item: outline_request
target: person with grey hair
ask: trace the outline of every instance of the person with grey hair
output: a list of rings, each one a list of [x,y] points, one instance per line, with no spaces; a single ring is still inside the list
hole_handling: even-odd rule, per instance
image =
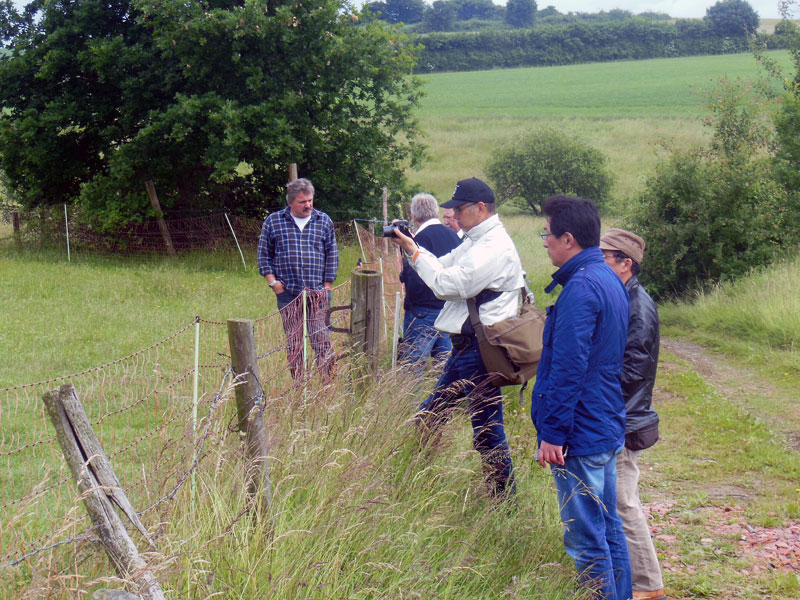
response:
[[[291,373],[294,381],[303,381],[304,370],[302,350],[303,342],[303,308],[297,298],[306,290],[307,326],[320,373],[325,382],[330,382],[333,358],[329,331],[325,324],[325,313],[329,305],[332,286],[336,278],[338,266],[338,252],[333,223],[328,215],[314,208],[314,187],[309,179],[301,178],[288,183],[286,196],[288,206],[283,210],[272,213],[264,221],[258,246],[258,261],[259,271],[275,294],[287,337],[287,355]]]
[[[442,361],[451,351],[450,337],[434,328],[434,323],[444,304],[419,277],[404,258],[400,279],[405,286],[403,342],[400,347],[399,356],[401,362],[411,366],[412,370],[417,377],[421,377],[429,356]],[[460,243],[458,236],[450,229],[440,223],[438,218],[439,206],[434,196],[424,193],[413,196],[411,204],[411,214],[416,230],[415,239],[419,245],[427,249],[437,257],[447,254]]]
[[[408,264],[438,297],[446,300],[435,324],[436,328],[449,336],[453,348],[433,391],[421,405],[415,419],[425,444],[435,443],[443,427],[454,414],[454,410],[465,398],[473,430],[473,446],[481,455],[487,488],[490,495],[499,500],[509,498],[515,491],[512,460],[505,432],[501,389],[493,384],[481,357],[478,340],[469,315],[468,300],[474,299],[481,323],[487,326],[518,316],[524,280],[522,266],[514,244],[496,213],[494,192],[486,183],[475,177],[458,182],[450,200],[440,207],[454,209],[459,225],[465,232],[465,240],[448,253],[439,257],[420,243],[419,236],[409,237],[399,232],[393,239],[408,257]]]

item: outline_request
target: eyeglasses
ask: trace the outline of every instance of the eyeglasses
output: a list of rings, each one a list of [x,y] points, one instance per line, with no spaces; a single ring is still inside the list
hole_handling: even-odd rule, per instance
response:
[[[548,232],[544,232],[540,233],[540,237],[541,237],[543,241],[546,241],[547,240],[549,236],[551,236],[555,235],[555,234]]]
[[[467,204],[463,204],[456,207],[454,207],[454,215],[460,214],[466,209],[470,207],[475,206],[476,203],[471,203]]]

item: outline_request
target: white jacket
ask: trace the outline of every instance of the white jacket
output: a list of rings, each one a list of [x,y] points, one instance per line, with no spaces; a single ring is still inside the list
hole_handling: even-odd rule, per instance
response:
[[[447,333],[461,333],[463,324],[468,317],[467,299],[475,296],[486,289],[503,292],[499,297],[479,306],[480,319],[483,324],[490,325],[518,315],[524,278],[521,262],[513,242],[497,216],[494,215],[466,232],[462,243],[448,254],[439,258],[421,247],[410,264],[436,296],[446,302],[435,322],[435,328]]]

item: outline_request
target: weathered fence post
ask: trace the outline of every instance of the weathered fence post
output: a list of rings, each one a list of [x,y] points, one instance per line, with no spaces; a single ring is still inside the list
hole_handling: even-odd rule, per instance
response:
[[[246,433],[247,488],[249,494],[260,510],[266,511],[272,503],[272,496],[268,458],[268,447],[264,415],[264,394],[259,377],[254,337],[254,324],[252,320],[240,319],[229,319],[228,324],[228,332],[233,370],[237,377],[236,396],[239,425],[239,430]]]
[[[290,163],[289,166],[289,182],[294,181],[298,179],[298,175],[297,164],[295,163]]]
[[[155,189],[154,184],[152,180],[146,180],[145,184],[152,207],[157,214],[157,219],[162,236],[168,252],[172,256],[176,255],[170,234],[165,221]]]
[[[44,394],[43,399],[68,465],[76,479],[87,511],[99,534],[100,539],[120,576],[133,582],[137,587],[136,593],[152,600],[166,599],[158,582],[135,546],[114,506],[118,506],[152,546],[152,541],[124,492],[92,428],[88,418],[72,385],[65,385]]]
[[[20,234],[20,219],[18,211],[12,211],[12,218],[13,232],[16,237]]]
[[[382,201],[383,223],[384,227],[388,225],[388,188],[384,186],[382,189]],[[389,238],[383,238],[383,245],[384,253],[388,253],[389,249]]]
[[[351,291],[352,297],[351,330],[355,351],[364,355],[370,373],[376,373],[380,356],[381,326],[381,316],[383,307],[382,286],[382,275],[378,272],[366,270],[354,270],[351,274]]]

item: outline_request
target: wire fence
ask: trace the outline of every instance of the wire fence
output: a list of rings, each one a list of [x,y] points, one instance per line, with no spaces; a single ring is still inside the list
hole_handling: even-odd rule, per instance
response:
[[[57,586],[82,581],[82,563],[98,556],[97,540],[41,399],[45,393],[65,384],[72,384],[127,495],[150,531],[158,531],[194,474],[218,467],[219,452],[236,455],[241,451],[236,419],[226,322],[198,318],[152,345],[122,358],[86,370],[38,382],[0,388],[0,581],[0,599],[51,596]],[[324,292],[309,292],[305,306],[302,297],[280,310],[253,321],[262,387],[267,407],[297,393],[307,393],[336,375],[336,365],[343,363],[348,346],[347,336],[334,335],[330,355],[320,340],[329,335],[328,326],[349,329],[349,311],[336,312],[334,321],[327,325],[322,317],[329,296]],[[155,220],[109,236],[83,228],[72,228],[51,211],[34,223],[21,220],[17,234],[21,240],[46,239],[51,246],[68,240],[74,249],[143,254],[164,252],[163,239]],[[401,259],[395,246],[373,234],[377,221],[367,219],[362,226],[354,221],[337,225],[337,238],[360,245],[362,268],[382,272],[384,285],[383,317],[385,340],[398,337]],[[256,246],[262,220],[219,214],[171,220],[168,225],[176,251],[209,252]],[[348,281],[331,291],[330,306],[350,305],[350,286]]]
[[[42,402],[44,393],[65,384],[73,385],[102,446],[130,500],[152,533],[168,520],[173,500],[194,473],[215,468],[208,456],[240,452],[234,401],[226,322],[198,318],[163,339],[126,357],[83,371],[43,381],[0,389],[0,514],[0,581],[0,598],[21,598],[43,594],[49,598],[60,581],[81,579],[81,562],[97,554],[96,538]],[[303,323],[325,323],[319,315],[328,304],[328,292],[308,292],[304,307],[303,295],[282,309],[254,321],[254,329],[261,383],[269,403],[295,393],[315,389],[324,379],[313,364],[314,349],[306,338],[328,332],[308,329],[305,337]],[[345,305],[350,303],[350,286],[348,281],[331,291],[331,305]],[[333,336],[332,352],[341,361],[348,345],[346,336]],[[334,327],[348,328],[349,313],[337,311]],[[293,374],[289,368],[293,360],[309,367]],[[294,337],[301,340],[299,349],[286,342]]]
[[[140,256],[168,254],[171,249],[178,253],[206,254],[229,253],[242,260],[256,248],[265,216],[252,216],[227,213],[177,213],[170,218],[161,220],[154,218],[117,227],[112,231],[105,231],[84,221],[67,206],[43,208],[32,211],[22,211],[10,205],[0,205],[0,239],[8,239],[27,247],[43,247],[62,251],[65,258],[70,259],[82,253]],[[349,243],[355,235],[351,222],[336,222],[335,227],[338,240],[342,243]]]

